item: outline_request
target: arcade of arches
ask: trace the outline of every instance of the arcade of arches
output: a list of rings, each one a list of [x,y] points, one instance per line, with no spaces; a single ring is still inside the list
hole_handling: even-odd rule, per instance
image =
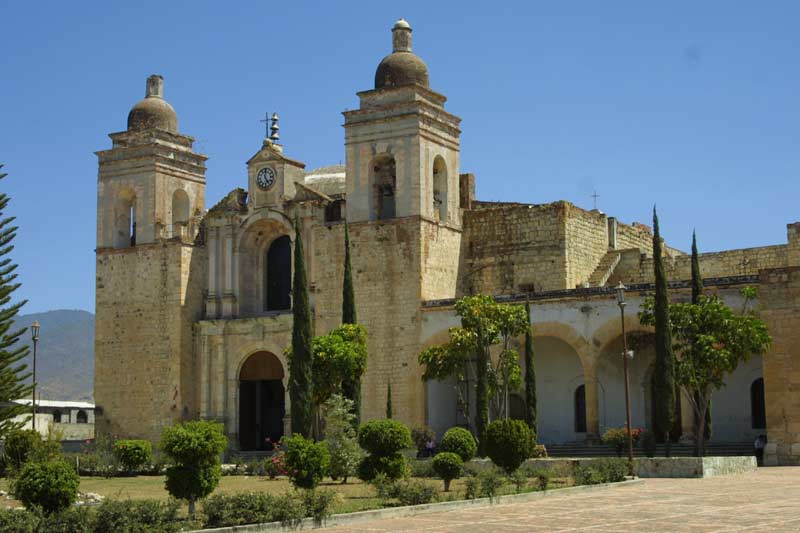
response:
[[[286,392],[284,384],[285,373],[282,364],[273,353],[261,351],[250,355],[242,366],[239,375],[239,429],[238,433],[240,449],[249,450],[271,449],[269,442],[277,442],[283,436],[286,401]]]
[[[566,341],[554,336],[542,336],[534,339],[538,408],[538,441],[545,444],[580,442],[592,434],[601,435],[609,428],[624,427],[626,420],[621,336],[611,340],[597,352],[596,356],[583,362],[577,351]],[[765,411],[761,356],[755,356],[739,366],[726,380],[726,385],[714,393],[712,413],[712,442],[749,442],[765,432]],[[634,332],[628,336],[629,348],[634,350],[634,357],[629,362],[629,378],[632,424],[634,428],[652,429],[653,409],[654,404],[652,383],[655,358],[654,335],[648,332]],[[671,433],[676,440],[683,434],[691,434],[693,426],[693,411],[685,398],[676,398],[676,425]],[[510,414],[512,418],[524,419],[525,413],[524,392],[513,393],[510,399]],[[429,398],[442,402],[443,385],[429,386]],[[519,362],[524,371],[524,356]],[[430,419],[434,426],[438,419]]]

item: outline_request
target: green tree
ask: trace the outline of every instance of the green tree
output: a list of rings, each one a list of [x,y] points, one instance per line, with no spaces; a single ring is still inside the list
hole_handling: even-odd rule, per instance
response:
[[[393,414],[392,397],[391,381],[387,385],[387,390],[386,413],[386,418],[391,419]]]
[[[356,429],[352,426],[355,415],[353,411],[353,401],[339,394],[334,394],[323,404],[323,415],[325,423],[325,439],[331,458],[329,470],[329,474],[333,480],[342,479],[343,484],[347,483],[348,477],[354,475],[358,466],[364,455],[357,441]]]
[[[666,446],[666,456],[670,454],[670,432],[675,422],[675,384],[674,377],[675,359],[671,337],[668,292],[668,285],[663,263],[662,252],[663,248],[660,233],[658,217],[654,206],[653,213],[653,246],[655,285],[654,316],[656,358],[654,372],[654,388],[655,408],[654,429],[659,438],[663,438]]]
[[[525,309],[528,326],[525,332],[525,373],[524,377],[526,406],[526,421],[532,432],[534,441],[536,441],[538,433],[538,421],[537,402],[536,379],[532,327],[530,319],[530,309],[529,302],[526,302]]]
[[[27,328],[14,329],[14,319],[26,300],[11,304],[11,295],[21,284],[15,282],[17,265],[13,263],[9,255],[14,249],[12,242],[19,227],[12,225],[16,217],[4,217],[4,213],[10,201],[10,197],[4,193],[0,193],[0,439],[4,438],[10,431],[21,428],[25,422],[14,422],[15,417],[29,412],[29,406],[13,403],[13,401],[30,396],[33,386],[26,383],[31,374],[27,371],[27,365],[21,362],[28,354],[28,345],[17,344],[21,336],[26,332]],[[8,175],[2,171],[3,165],[0,165],[0,181]]]
[[[357,314],[355,300],[351,260],[349,230],[346,222],[344,226],[345,240],[344,244],[345,250],[342,308],[342,324],[357,324]],[[360,423],[361,413],[361,375],[353,379],[348,379],[342,384],[343,394],[353,402],[353,408],[355,416],[354,423],[356,429]]]
[[[754,354],[764,353],[770,346],[771,340],[765,323],[752,311],[748,309],[748,303],[757,296],[755,289],[748,287],[741,290],[745,301],[741,314],[736,314],[716,296],[700,296],[697,303],[677,303],[669,305],[670,325],[675,350],[679,355],[676,361],[676,381],[682,387],[698,421],[695,428],[695,440],[700,444],[698,452],[701,457],[705,454],[704,438],[706,413],[713,393],[724,385],[724,377],[734,371],[740,363],[746,361]],[[656,302],[651,298],[647,298],[640,313],[640,322],[645,325],[654,325],[656,320]]]
[[[360,380],[366,367],[367,347],[367,335],[366,330],[363,326],[356,324],[343,324],[326,335],[315,337],[312,344],[313,393],[312,397],[315,420],[319,421],[320,408],[332,395],[342,393],[343,384],[348,381]],[[319,424],[315,424],[316,434],[320,435]]]
[[[691,268],[692,304],[698,304],[700,296],[703,294],[703,282],[699,262],[699,257],[696,238],[696,234],[693,230],[691,253]],[[706,413],[704,437],[707,442],[712,436],[711,414],[711,403],[709,400],[708,408]],[[696,449],[694,453],[699,454],[699,443],[696,443]],[[695,420],[695,425],[699,422]],[[695,400],[699,401],[699,397]]]
[[[166,428],[162,434],[160,448],[173,462],[173,466],[167,469],[165,484],[167,491],[174,497],[188,501],[189,515],[192,520],[195,516],[195,501],[208,495],[217,487],[221,475],[220,456],[227,446],[227,440],[224,434],[222,424],[208,421],[189,421]]]
[[[508,418],[510,391],[521,386],[521,375],[518,353],[511,345],[512,340],[526,331],[528,324],[524,306],[499,304],[490,296],[477,295],[464,297],[457,301],[455,307],[457,314],[461,317],[462,327],[450,329],[450,340],[445,344],[431,347],[420,353],[419,360],[425,367],[423,379],[445,379],[455,376],[460,384],[469,376],[474,367],[476,403],[475,429],[478,437],[480,454],[484,454],[483,433],[489,421],[489,407],[491,402],[493,417],[498,418]],[[459,405],[469,421],[469,397],[459,390]],[[493,346],[498,346],[500,352],[493,358],[490,353]]]
[[[295,219],[294,276],[292,290],[293,323],[292,342],[288,355],[290,375],[289,385],[292,432],[307,437],[311,435],[313,420],[313,402],[312,349],[312,328],[302,238],[302,231],[297,213],[295,213]]]

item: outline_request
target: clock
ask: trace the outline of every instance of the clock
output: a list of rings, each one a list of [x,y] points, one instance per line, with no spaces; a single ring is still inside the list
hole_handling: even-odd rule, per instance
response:
[[[260,188],[265,190],[270,188],[274,184],[276,176],[274,169],[270,167],[264,167],[258,171],[256,178],[256,183]]]

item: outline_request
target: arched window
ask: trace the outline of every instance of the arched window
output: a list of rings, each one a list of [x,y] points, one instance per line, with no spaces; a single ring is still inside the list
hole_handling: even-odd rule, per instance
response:
[[[273,311],[287,310],[291,308],[291,300],[290,296],[291,286],[291,243],[289,237],[285,235],[275,239],[268,248],[265,259],[265,286],[264,311]]]
[[[62,414],[60,410],[55,410],[53,413],[53,419],[54,423],[61,423],[62,419]]]
[[[434,214],[441,221],[445,221],[447,217],[447,169],[444,159],[440,156],[436,156],[433,166],[433,206]]]
[[[85,410],[79,410],[76,415],[76,422],[80,424],[83,424],[88,423],[88,416]]]
[[[128,189],[120,193],[115,204],[114,211],[115,228],[114,229],[114,247],[118,249],[136,245],[136,198],[135,194],[132,190]]]
[[[581,385],[574,391],[574,410],[575,432],[578,433],[584,433],[587,431],[586,416],[585,385]]]
[[[186,226],[190,217],[190,201],[187,193],[182,189],[176,189],[173,194],[172,201],[172,227],[171,229],[173,237],[182,235],[182,228]]]
[[[374,188],[375,219],[382,220],[393,219],[396,215],[396,167],[394,158],[388,155],[384,155],[375,160],[372,164],[372,181]]]
[[[751,427],[754,429],[766,429],[765,395],[764,388],[764,382],[763,378],[758,378],[752,382],[750,389],[751,407]]]

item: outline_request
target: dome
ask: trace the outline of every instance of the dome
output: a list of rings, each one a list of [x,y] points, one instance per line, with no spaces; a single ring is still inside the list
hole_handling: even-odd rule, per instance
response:
[[[177,115],[173,107],[163,99],[163,78],[159,75],[154,75],[147,78],[146,97],[133,106],[128,116],[128,131],[136,131],[154,128],[164,130],[174,134],[178,134],[178,126]]]
[[[393,52],[382,60],[376,71],[375,78],[375,89],[417,84],[429,88],[429,80],[428,69],[423,60],[412,52]]]
[[[384,58],[378,66],[375,75],[375,89],[395,87],[418,84],[429,89],[429,80],[428,69],[423,60],[413,53],[411,47],[411,39],[412,27],[403,19],[399,19],[392,29],[393,52]]]

